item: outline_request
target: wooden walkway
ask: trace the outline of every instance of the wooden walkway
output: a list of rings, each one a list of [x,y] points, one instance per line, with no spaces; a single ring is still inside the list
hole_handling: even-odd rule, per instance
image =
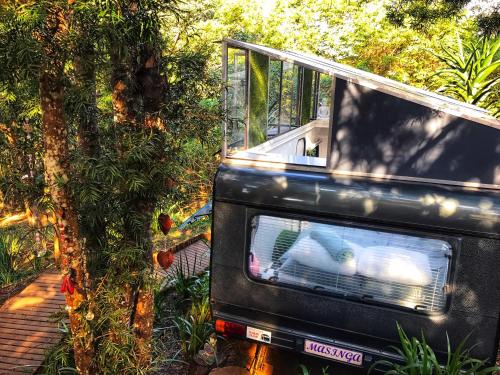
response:
[[[32,374],[40,367],[44,360],[46,352],[60,340],[62,335],[58,328],[57,324],[50,319],[51,315],[59,311],[65,304],[64,296],[59,290],[61,283],[61,277],[56,271],[46,271],[17,295],[11,298],[0,307],[0,375],[18,373]]]
[[[192,275],[198,274],[207,269],[210,263],[210,248],[203,240],[197,240],[197,241],[181,249],[174,253],[174,262],[167,271],[164,270],[160,267],[157,268],[157,274],[161,277],[165,277],[167,282],[175,276],[175,273],[178,267],[182,267],[186,275],[188,272]]]

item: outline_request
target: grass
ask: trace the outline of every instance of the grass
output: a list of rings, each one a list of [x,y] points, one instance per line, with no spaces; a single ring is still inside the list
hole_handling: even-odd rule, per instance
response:
[[[312,375],[312,374],[308,368],[305,366],[306,365],[300,364],[298,369],[299,373],[299,375]],[[323,375],[329,375],[328,369],[330,368],[327,366],[321,369],[322,372],[320,373]]]
[[[198,275],[195,266],[198,260],[196,255],[192,260],[184,253],[185,258],[176,265],[171,279],[166,283],[167,288],[157,288],[155,295],[156,327],[156,336],[168,340],[169,344],[160,342],[155,345],[158,347],[165,346],[170,353],[170,358],[162,360],[164,368],[169,369],[175,365],[186,364],[194,358],[210,339],[213,329],[209,298],[209,282],[210,278],[208,270]],[[179,337],[176,351],[171,345],[175,340],[175,336]],[[169,337],[165,336],[170,333]]]
[[[0,287],[8,285],[13,283],[22,277],[22,272],[18,268],[16,264],[16,255],[19,251],[19,247],[20,247],[18,239],[8,234],[0,234]]]
[[[182,351],[187,358],[193,358],[204,345],[207,341],[213,331],[212,326],[209,298],[209,272],[204,272],[201,276],[195,275],[194,264],[191,268],[186,258],[186,265],[184,268],[181,261],[179,266],[176,270],[176,276],[174,284],[176,293],[181,299],[181,307],[179,313],[174,319],[174,323],[177,328],[181,341]],[[187,312],[183,314],[182,308],[187,301],[190,305]],[[196,264],[196,257],[193,263]]]

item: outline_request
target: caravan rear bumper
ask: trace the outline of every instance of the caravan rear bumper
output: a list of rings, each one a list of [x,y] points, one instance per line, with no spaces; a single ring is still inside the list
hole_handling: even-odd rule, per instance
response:
[[[214,311],[214,318],[216,322],[216,331],[220,336],[239,338],[258,343],[264,343],[279,348],[338,362],[357,367],[370,368],[377,360],[390,360],[394,362],[399,362],[403,359],[393,352],[380,350],[369,346],[355,344],[330,335],[318,335],[287,326],[285,322],[278,325],[263,321],[255,320],[236,315]],[[223,323],[228,323],[233,327],[238,327],[238,329],[223,330]]]

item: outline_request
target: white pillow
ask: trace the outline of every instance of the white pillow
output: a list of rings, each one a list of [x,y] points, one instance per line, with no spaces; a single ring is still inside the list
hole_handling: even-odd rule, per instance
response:
[[[319,243],[311,238],[309,235],[299,237],[286,254],[287,262],[293,260],[303,265],[326,272],[335,273],[339,273],[343,275],[351,276],[356,273],[356,261],[355,256],[343,262],[339,262],[333,259],[329,252]]]
[[[432,281],[431,269],[427,255],[419,252],[406,250],[400,248],[387,246],[373,246],[362,249],[362,252],[358,252],[357,272],[361,275],[377,279],[381,281],[402,283],[407,285],[424,286],[430,284]]]

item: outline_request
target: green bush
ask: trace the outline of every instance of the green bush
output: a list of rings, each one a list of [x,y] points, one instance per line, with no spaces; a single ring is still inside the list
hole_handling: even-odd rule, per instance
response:
[[[375,369],[387,369],[384,374],[391,375],[482,375],[492,374],[500,370],[500,367],[496,367],[484,368],[484,361],[472,358],[470,355],[470,349],[465,348],[467,337],[458,345],[455,351],[452,351],[450,342],[447,335],[448,350],[446,363],[442,366],[439,363],[432,348],[427,343],[423,334],[421,341],[415,337],[409,338],[406,334],[401,326],[397,323],[397,328],[402,348],[392,347],[403,359],[404,364],[399,364],[384,360],[378,361],[371,367],[369,372]]]
[[[7,234],[1,232],[0,237],[0,286],[8,285],[12,283],[20,278],[20,273],[17,269],[15,259],[15,254],[18,250],[19,246],[18,240]]]
[[[186,316],[179,316],[174,319],[174,322],[178,330],[181,342],[182,349],[187,358],[193,358],[208,340],[213,330],[212,326],[209,299],[207,295],[206,297],[199,301],[194,302]]]
[[[60,331],[62,332],[63,336],[62,340],[55,346],[50,349],[46,354],[45,360],[40,372],[43,375],[64,375],[77,374],[77,371],[75,367],[73,356],[73,346],[71,333],[68,326],[62,322],[60,322]]]
[[[51,258],[51,252],[47,252],[45,239],[51,235],[51,229],[36,230],[26,225],[17,225],[6,229],[0,229],[0,288],[17,282],[20,280],[35,274],[48,265]],[[38,241],[35,239],[38,235]]]

